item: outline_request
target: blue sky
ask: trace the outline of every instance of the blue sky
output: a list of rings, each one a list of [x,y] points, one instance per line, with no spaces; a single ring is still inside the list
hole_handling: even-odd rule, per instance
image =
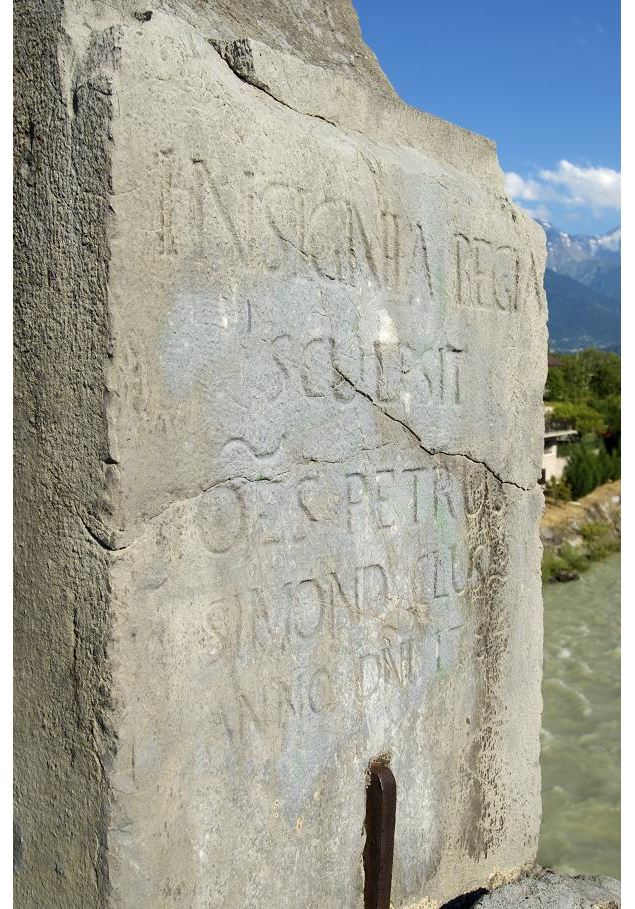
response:
[[[620,223],[620,0],[444,0],[354,0],[366,42],[371,46],[396,90],[406,102],[496,140],[501,165],[508,175],[508,191],[521,206],[572,233],[604,232]]]

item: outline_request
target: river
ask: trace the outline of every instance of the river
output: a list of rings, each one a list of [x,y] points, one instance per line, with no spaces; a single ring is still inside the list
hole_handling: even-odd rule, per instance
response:
[[[593,566],[575,582],[544,585],[544,624],[545,630],[543,696],[544,701],[541,758],[543,781],[543,815],[538,860],[540,864],[570,873],[604,874],[620,878],[620,555],[614,555]]]

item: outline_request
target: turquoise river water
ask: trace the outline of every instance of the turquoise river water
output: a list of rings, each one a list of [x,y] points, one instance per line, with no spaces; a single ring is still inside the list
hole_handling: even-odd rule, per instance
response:
[[[605,874],[620,878],[620,556],[613,555],[594,566],[576,582],[544,585],[544,623],[545,627],[542,736],[543,814],[538,860],[540,864],[570,873]]]

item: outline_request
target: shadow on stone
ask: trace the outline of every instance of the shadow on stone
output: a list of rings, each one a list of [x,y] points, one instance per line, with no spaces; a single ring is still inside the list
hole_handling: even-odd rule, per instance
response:
[[[441,909],[470,909],[470,907],[474,906],[480,898],[488,893],[488,889],[481,888],[459,896],[446,903]]]

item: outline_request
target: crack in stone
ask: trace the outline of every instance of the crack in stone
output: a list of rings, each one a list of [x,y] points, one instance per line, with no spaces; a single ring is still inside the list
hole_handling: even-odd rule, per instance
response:
[[[334,364],[334,369],[347,384],[358,394],[366,400],[387,418],[401,426],[415,439],[420,448],[430,456],[441,455],[448,457],[456,457],[463,458],[486,469],[501,485],[511,485],[525,492],[531,491],[536,485],[526,487],[513,481],[504,479],[484,461],[459,452],[447,452],[440,449],[433,449],[425,446],[420,436],[413,430],[409,424],[389,412],[376,402],[371,395],[361,389]]]
[[[237,78],[266,94],[278,103],[295,113],[321,120],[338,129],[342,127],[321,115],[298,110],[275,95],[267,84],[258,79],[255,74],[252,51],[247,39],[226,42],[208,39],[208,42],[225,62]],[[462,458],[483,467],[501,484],[515,487],[524,492],[533,490],[536,484],[526,486],[503,478],[486,462],[460,452],[450,452],[426,447],[420,437],[407,423],[380,406],[369,394],[360,389],[335,366],[336,371],[356,392],[367,400],[387,418],[400,425],[414,438],[421,449],[431,456],[437,455]],[[196,495],[202,495],[207,490],[203,490]],[[287,242],[287,238],[280,237]],[[297,249],[304,255],[304,251]]]
[[[126,544],[119,547],[112,544],[108,538],[112,533],[104,531],[103,536],[101,535],[82,518],[81,522],[84,528],[90,537],[100,548],[109,553],[122,551],[132,544]]]
[[[251,483],[257,483],[264,482],[275,483],[288,474],[288,470],[270,477],[257,477],[251,478],[243,476],[230,476],[219,479],[190,496],[171,501],[163,508],[145,519],[146,526],[164,514],[171,508],[191,502],[195,500],[219,485],[238,482]],[[104,530],[102,535],[82,519],[80,519],[84,528],[92,540],[104,551],[111,554],[122,552],[140,540],[145,532],[145,528],[139,535],[121,546],[114,545],[110,539],[114,531],[109,532]]]
[[[484,461],[460,452],[451,452],[427,447],[409,424],[392,414],[375,401],[370,394],[361,389],[334,364],[335,370],[344,382],[388,419],[404,428],[423,451],[432,457],[439,455],[446,457],[461,458],[482,467],[502,485],[512,486],[524,492],[530,492],[536,485],[526,487],[513,481],[504,479]],[[146,518],[146,526],[167,512],[171,508],[192,502],[221,484],[241,482],[246,483],[277,483],[290,472],[284,471],[270,477],[260,476],[252,478],[239,475],[220,478],[192,495],[169,502],[165,507]],[[113,545],[110,538],[114,533],[104,530],[102,535],[81,518],[83,526],[90,537],[103,551],[113,554],[125,551],[143,536],[145,529],[135,538],[120,546]],[[341,463],[341,459],[333,460],[312,457],[307,460],[313,463]],[[370,451],[382,446],[374,446],[370,448],[362,448],[361,451]]]
[[[288,470],[270,477],[259,476],[252,478],[241,476],[230,476],[218,479],[195,494],[171,502],[158,512],[152,515],[147,519],[147,523],[149,523],[162,515],[170,508],[191,502],[218,486],[224,484],[240,482],[249,483],[257,483],[264,482],[275,483],[288,474]]]
[[[247,40],[240,40],[225,42],[208,38],[208,42],[225,62],[237,78],[267,95],[278,103],[297,114],[320,120],[340,130],[341,128],[338,124],[319,114],[298,110],[273,93],[269,86],[256,77],[253,62],[253,56]]]

